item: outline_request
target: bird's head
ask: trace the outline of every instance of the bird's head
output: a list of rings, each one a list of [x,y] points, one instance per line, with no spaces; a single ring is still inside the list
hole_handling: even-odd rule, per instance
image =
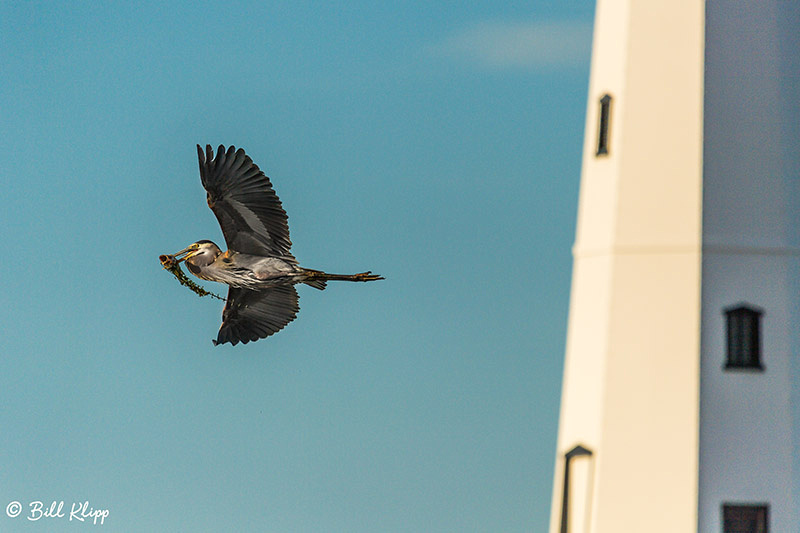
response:
[[[216,244],[208,240],[201,240],[192,244],[186,248],[174,254],[174,258],[179,262],[184,261],[191,265],[202,266],[202,267],[210,265],[222,252]]]

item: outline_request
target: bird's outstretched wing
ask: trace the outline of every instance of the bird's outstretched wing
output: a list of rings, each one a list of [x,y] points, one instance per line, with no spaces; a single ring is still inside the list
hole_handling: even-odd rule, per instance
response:
[[[235,346],[238,342],[246,343],[268,337],[280,330],[295,318],[299,308],[297,290],[291,285],[283,285],[256,291],[230,287],[223,313],[223,319],[217,339],[212,342],[216,345],[228,342]]]
[[[227,149],[220,145],[215,156],[211,146],[207,145],[205,151],[197,144],[201,181],[206,190],[208,204],[218,219],[228,248],[244,254],[279,257],[291,262],[297,263],[290,251],[291,245],[288,226],[288,218],[269,179],[243,150],[232,146]]]

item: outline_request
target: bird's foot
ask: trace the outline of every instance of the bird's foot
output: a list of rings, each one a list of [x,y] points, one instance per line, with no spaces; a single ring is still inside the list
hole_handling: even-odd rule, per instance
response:
[[[359,273],[353,275],[353,279],[356,281],[364,281],[364,282],[368,281],[381,280],[386,279],[381,276],[372,274],[370,270],[365,272]]]

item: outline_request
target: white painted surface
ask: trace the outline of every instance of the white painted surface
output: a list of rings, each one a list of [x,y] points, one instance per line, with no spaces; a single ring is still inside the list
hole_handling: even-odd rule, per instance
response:
[[[672,0],[598,0],[594,41],[556,467],[551,532],[560,528],[564,452],[579,443],[593,450],[592,475],[575,475],[570,493],[589,495],[584,503],[574,502],[572,531],[611,532],[720,532],[722,503],[769,503],[770,532],[800,531],[800,123],[800,3],[783,0]],[[725,370],[724,308],[743,301],[763,308],[763,373]],[[608,156],[595,157],[600,97],[607,93],[613,97]]]
[[[698,324],[700,320],[703,8],[698,2],[627,2],[602,0],[598,3],[577,233],[551,532],[560,528],[564,452],[581,443],[595,451],[593,476],[574,477],[572,482],[588,484],[589,531],[597,533],[626,531],[671,532],[692,530],[696,524],[700,341]],[[612,98],[608,156],[595,157],[600,99],[607,92]],[[572,494],[583,490],[573,485]]]
[[[699,532],[721,532],[721,505],[726,502],[769,503],[769,531],[800,531],[798,508],[798,405],[796,401],[800,384],[797,360],[800,355],[800,291],[800,137],[797,133],[800,122],[800,8],[795,1],[707,1],[707,28],[705,94],[704,225],[699,521]],[[764,309],[762,328],[764,372],[722,370],[725,360],[725,322],[722,309],[738,302],[748,302]]]

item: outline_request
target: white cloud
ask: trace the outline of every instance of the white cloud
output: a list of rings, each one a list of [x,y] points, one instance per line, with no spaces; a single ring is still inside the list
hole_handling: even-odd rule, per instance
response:
[[[590,55],[592,32],[591,23],[585,22],[483,22],[454,32],[430,49],[434,55],[476,63],[480,66],[499,69],[553,67],[582,65],[588,63]]]

